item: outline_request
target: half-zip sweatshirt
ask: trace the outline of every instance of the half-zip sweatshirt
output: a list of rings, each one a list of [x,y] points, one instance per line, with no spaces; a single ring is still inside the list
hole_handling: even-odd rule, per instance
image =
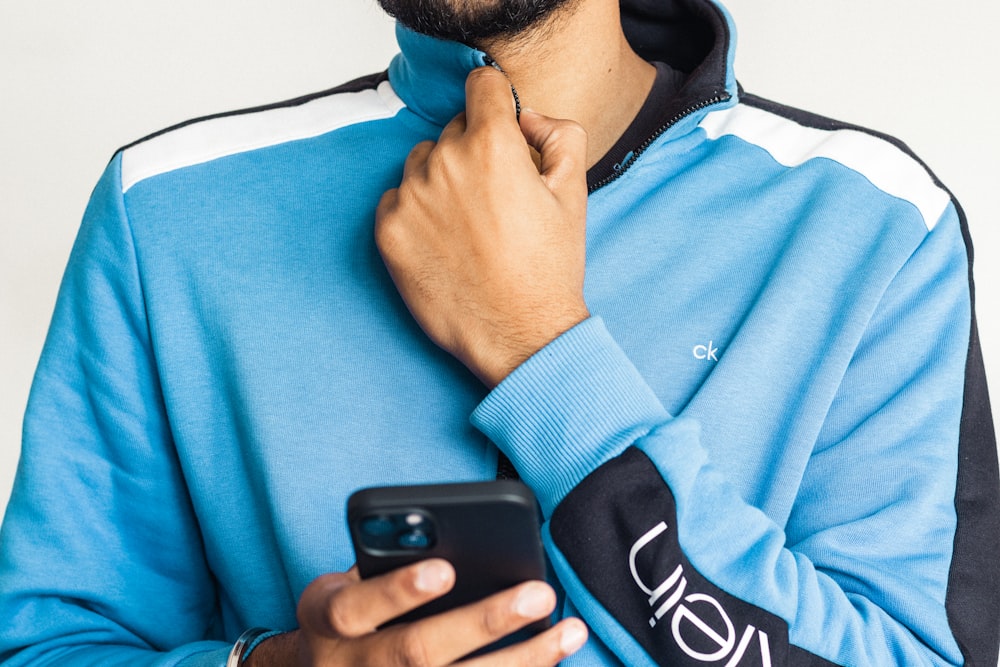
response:
[[[362,486],[491,479],[501,449],[541,501],[543,536],[562,600],[555,616],[578,615],[591,627],[591,640],[565,665],[996,665],[1000,626],[1000,508],[995,439],[976,329],[969,239],[960,207],[926,168],[895,140],[744,94],[734,80],[732,22],[719,4],[705,0],[623,1],[623,22],[631,44],[674,83],[656,87],[625,137],[590,171],[585,299],[593,315],[535,354],[491,392],[423,335],[395,290],[372,239],[375,206],[384,190],[398,185],[407,153],[464,109],[464,79],[486,54],[399,29],[400,53],[385,72],[292,102],[189,121],[118,151],[92,195],[67,269],[28,405],[20,465],[0,537],[0,662],[5,665],[222,665],[235,637],[250,626],[292,630],[298,596],[315,576],[349,568],[354,560],[344,516],[347,495]]]

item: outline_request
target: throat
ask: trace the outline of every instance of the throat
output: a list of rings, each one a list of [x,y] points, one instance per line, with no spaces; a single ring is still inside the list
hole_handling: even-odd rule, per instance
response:
[[[573,120],[581,124],[588,132],[588,166],[593,166],[612,148],[629,127],[646,100],[656,77],[656,69],[633,51],[624,37],[617,2],[582,0],[570,11],[558,14],[553,21],[529,35],[521,35],[511,40],[498,39],[477,45],[507,74],[521,106],[550,117]]]

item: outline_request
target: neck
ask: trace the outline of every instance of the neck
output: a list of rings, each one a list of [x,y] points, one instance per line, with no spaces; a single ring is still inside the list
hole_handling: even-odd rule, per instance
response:
[[[588,131],[588,166],[595,164],[614,144],[633,120],[647,97],[655,77],[655,68],[640,58],[631,48],[622,32],[618,0],[574,0],[529,33],[476,44],[503,68],[517,92],[523,106],[551,117],[575,120]]]

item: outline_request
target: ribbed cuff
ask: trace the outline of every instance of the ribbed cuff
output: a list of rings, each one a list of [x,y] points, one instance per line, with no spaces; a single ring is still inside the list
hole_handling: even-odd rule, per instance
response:
[[[472,414],[471,422],[503,450],[514,464],[523,479],[535,491],[546,518],[569,491],[591,472],[670,417],[632,363],[610,335],[601,319],[594,317],[581,323],[546,346],[513,372],[488,395]]]

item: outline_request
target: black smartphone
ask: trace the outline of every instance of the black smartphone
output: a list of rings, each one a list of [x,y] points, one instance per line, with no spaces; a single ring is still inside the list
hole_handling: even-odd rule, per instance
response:
[[[366,488],[353,493],[348,501],[348,521],[360,576],[365,578],[385,573],[411,563],[433,557],[450,561],[456,572],[455,586],[449,593],[390,622],[408,622],[473,602],[527,580],[546,580],[546,563],[540,536],[538,505],[530,489],[520,482],[501,480],[484,482]],[[513,640],[518,640],[549,627],[547,621],[533,624]]]

